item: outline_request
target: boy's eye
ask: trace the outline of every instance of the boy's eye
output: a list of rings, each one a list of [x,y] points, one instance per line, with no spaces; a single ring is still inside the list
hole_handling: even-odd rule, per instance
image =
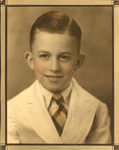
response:
[[[48,59],[50,56],[47,54],[42,54],[38,56],[42,59]]]
[[[70,57],[68,56],[61,56],[58,58],[62,61],[69,61],[70,59]]]

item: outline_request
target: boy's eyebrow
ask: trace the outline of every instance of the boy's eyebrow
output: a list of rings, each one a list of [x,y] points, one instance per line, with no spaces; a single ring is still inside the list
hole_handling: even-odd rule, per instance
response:
[[[40,50],[36,53],[51,53],[49,52],[44,50]],[[59,54],[65,54],[72,55],[71,52],[62,52]]]
[[[62,52],[59,54],[67,54],[72,55],[70,52]]]

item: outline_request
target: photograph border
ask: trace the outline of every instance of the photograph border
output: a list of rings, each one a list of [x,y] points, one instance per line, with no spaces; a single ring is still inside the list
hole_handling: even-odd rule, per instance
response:
[[[113,69],[112,72],[112,79],[113,77],[112,82],[113,89],[112,91],[113,95],[112,97],[114,98],[113,105],[113,127],[112,144],[90,144],[92,145],[88,144],[87,145],[85,144],[7,144],[7,138],[6,140],[7,135],[6,130],[5,128],[5,147],[10,146],[22,146],[20,145],[24,146],[29,145],[36,146],[34,145],[39,146],[37,145],[42,146],[47,146],[45,147],[52,146],[70,146],[68,145],[77,146],[106,146],[104,147],[109,146],[111,146],[113,149],[113,147],[115,144],[115,137],[114,133],[115,127],[114,128],[115,124],[114,118],[115,114],[114,107],[115,107],[114,105],[115,101],[114,92],[115,88],[114,81],[115,80],[114,77],[115,76],[114,73],[114,54],[115,56],[114,51],[114,5],[7,5],[6,3],[5,8],[5,23],[6,21],[5,26],[5,92],[6,90],[7,84],[7,65],[6,67],[7,63],[7,43],[6,45],[7,41],[7,8],[10,7],[35,7],[33,6],[38,7],[45,7],[49,6],[60,7],[64,6],[66,7],[70,6],[73,7],[77,6],[90,7],[90,6],[93,7],[97,7],[95,6],[100,7],[100,6],[102,7],[106,7],[104,6],[109,7],[107,6],[112,7],[113,11],[112,9],[112,20],[113,18],[112,24],[113,22],[112,27],[112,31],[113,29],[112,34],[113,37],[112,42],[112,69]],[[7,108],[6,99],[7,101],[6,96],[7,98],[7,93],[6,91],[5,93],[5,108]],[[5,126],[7,125],[7,120],[5,119]],[[5,112],[5,117],[6,119],[7,118],[7,114]],[[1,54],[1,59],[2,57],[2,52]],[[2,114],[1,116],[1,121],[2,119]],[[1,146],[4,147],[4,145]],[[2,70],[2,67],[1,68]],[[2,82],[2,79],[1,80]],[[2,89],[2,86],[1,87]]]

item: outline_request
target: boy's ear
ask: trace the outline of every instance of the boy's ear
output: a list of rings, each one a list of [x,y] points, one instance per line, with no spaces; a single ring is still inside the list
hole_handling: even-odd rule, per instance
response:
[[[82,66],[83,63],[85,59],[85,55],[83,54],[79,54],[77,60],[77,62],[76,67],[74,71],[75,71]]]
[[[31,52],[28,51],[24,53],[26,54],[24,55],[28,66],[30,67],[30,69],[34,70],[33,55]]]

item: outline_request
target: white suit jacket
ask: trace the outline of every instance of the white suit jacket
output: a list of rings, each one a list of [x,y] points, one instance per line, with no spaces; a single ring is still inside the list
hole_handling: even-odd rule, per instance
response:
[[[42,143],[57,144],[111,144],[110,125],[110,119],[108,114],[108,110],[106,105],[90,94],[79,86],[73,78],[72,83],[73,85],[69,108],[68,115],[61,137],[59,135],[50,116],[45,104],[41,93],[39,88],[39,84],[37,80],[28,88],[12,99],[8,101],[7,108],[7,142],[10,143],[38,144]]]

